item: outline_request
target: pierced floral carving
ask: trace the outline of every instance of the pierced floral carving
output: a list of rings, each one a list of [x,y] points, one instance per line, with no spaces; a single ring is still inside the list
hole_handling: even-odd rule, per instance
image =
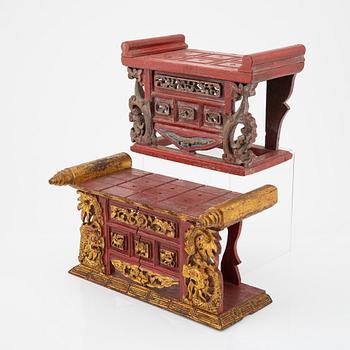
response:
[[[110,214],[111,218],[124,223],[134,226],[147,229],[159,234],[161,234],[172,238],[176,237],[176,224],[172,221],[159,218],[153,215],[144,214],[138,211],[132,209],[122,208],[115,205],[110,205]]]
[[[104,251],[104,239],[102,235],[103,218],[102,209],[96,197],[80,191],[78,191],[79,199],[78,210],[81,210],[81,214],[82,224],[80,228],[81,237],[80,242],[79,262],[84,265],[93,269],[99,272],[105,272],[105,268],[102,260]]]
[[[184,92],[205,95],[215,97],[221,97],[221,86],[219,83],[215,83],[206,81],[188,79],[176,77],[166,75],[156,74],[154,78],[155,86],[167,89]]]
[[[187,261],[183,268],[182,272],[187,290],[184,300],[187,303],[204,310],[215,313],[219,312],[222,305],[221,282],[221,276],[218,270],[218,258],[221,248],[219,242],[220,237],[217,231],[201,227],[191,226],[186,232],[184,242],[187,255]]]
[[[248,85],[238,84],[240,85],[235,85],[234,90],[237,96],[242,96],[242,101],[239,108],[236,113],[228,117],[228,120],[225,125],[223,132],[223,149],[224,151],[223,158],[225,162],[246,166],[249,166],[255,158],[254,152],[250,149],[256,139],[257,135],[256,129],[257,127],[255,119],[248,111],[249,108],[248,97],[253,96],[255,93],[256,84],[246,84]],[[234,139],[235,133],[237,128],[241,123],[244,127],[240,129],[241,135],[236,139]]]

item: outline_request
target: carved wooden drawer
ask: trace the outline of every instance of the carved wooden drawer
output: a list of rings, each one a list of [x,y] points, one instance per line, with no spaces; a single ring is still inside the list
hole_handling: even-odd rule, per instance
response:
[[[131,234],[117,227],[109,227],[108,231],[109,235],[108,240],[109,238],[109,247],[117,252],[129,255],[130,235]]]
[[[174,101],[171,99],[162,98],[156,97],[154,100],[154,104],[155,120],[158,118],[163,119],[166,121],[174,121]]]
[[[223,126],[226,119],[225,118],[222,109],[208,106],[204,106],[203,115],[202,122],[203,120],[203,125],[210,128],[221,129]]]
[[[177,120],[178,122],[186,125],[187,124],[191,124],[199,126],[200,124],[200,113],[199,115],[200,106],[197,104],[186,102],[181,101],[177,101]]]
[[[136,236],[136,234],[133,238],[133,249],[132,254],[137,258],[150,261],[153,261],[154,256],[153,249],[154,245],[154,241],[150,239],[146,238],[142,236]]]
[[[172,270],[178,271],[179,265],[179,254],[177,249],[172,247],[171,248],[167,246],[162,244],[158,244],[157,250],[158,254],[157,261],[160,267],[161,267]]]

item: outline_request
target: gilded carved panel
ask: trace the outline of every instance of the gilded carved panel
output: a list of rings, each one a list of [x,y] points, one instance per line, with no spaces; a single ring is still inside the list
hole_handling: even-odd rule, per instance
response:
[[[79,198],[78,210],[81,210],[81,216],[82,224],[80,228],[81,237],[80,242],[79,261],[81,264],[91,268],[99,272],[105,272],[105,267],[102,260],[104,251],[105,242],[102,234],[103,220],[102,209],[96,197],[92,195],[79,191],[78,190]]]
[[[185,251],[187,255],[186,263],[183,267],[182,273],[187,290],[184,298],[184,302],[204,310],[215,313],[219,312],[222,305],[222,297],[221,274],[218,269],[218,258],[221,248],[219,242],[219,236],[217,231],[201,227],[192,226],[185,232]]]
[[[127,246],[127,237],[123,234],[121,234],[113,231],[109,234],[111,235],[111,246],[120,250],[126,250]]]
[[[159,251],[159,261],[161,265],[165,265],[165,266],[174,268],[177,264],[176,257],[176,252],[161,248]]]
[[[143,286],[153,288],[158,288],[158,289],[170,287],[179,283],[171,277],[161,275],[143,268],[137,265],[130,264],[117,259],[111,261],[116,270],[122,273],[126,277],[130,278],[131,280],[140,284]]]
[[[176,223],[169,220],[159,218],[153,215],[145,214],[130,208],[124,208],[114,205],[110,205],[110,217],[120,222],[131,225],[137,227],[150,230],[156,233],[167,236],[172,238],[176,237]]]
[[[151,250],[150,243],[137,240],[135,240],[135,255],[147,259],[151,258]]]

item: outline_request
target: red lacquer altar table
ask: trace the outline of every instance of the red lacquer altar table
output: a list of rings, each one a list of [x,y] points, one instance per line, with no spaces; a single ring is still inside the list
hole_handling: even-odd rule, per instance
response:
[[[236,249],[237,242],[241,229],[243,219],[270,207],[277,202],[277,189],[273,186],[267,185],[245,194],[230,191],[131,168],[131,159],[125,152],[116,155],[65,169],[57,174],[49,181],[53,185],[70,185],[78,190],[79,198],[78,208],[81,212],[79,264],[69,272],[75,275],[218,329],[223,329],[272,302],[270,298],[263,290],[242,283],[238,269],[239,260]],[[219,267],[219,255],[221,251],[219,232],[228,227],[228,241]]]
[[[122,63],[128,67],[128,76],[135,79],[135,94],[129,99],[130,111],[129,119],[134,124],[131,130],[132,150],[140,153],[238,175],[246,175],[254,173],[288,160],[292,157],[290,152],[279,149],[279,136],[283,119],[289,108],[286,102],[292,92],[295,75],[303,69],[305,48],[302,44],[268,51],[245,55],[189,49],[182,34],[156,38],[128,41],[122,44]],[[264,146],[256,145],[257,127],[255,118],[249,111],[248,98],[254,95],[256,86],[265,81],[267,82],[266,96],[265,139]],[[206,152],[214,148],[223,148],[222,158],[214,157]]]

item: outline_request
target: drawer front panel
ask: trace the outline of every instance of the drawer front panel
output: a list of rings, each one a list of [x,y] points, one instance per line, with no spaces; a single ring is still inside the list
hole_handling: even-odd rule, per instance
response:
[[[117,231],[119,230],[111,229],[110,232],[110,244],[111,248],[113,248],[123,252],[127,252],[128,250],[128,235],[120,232]]]
[[[179,258],[177,249],[170,248],[160,245],[159,244],[159,249],[158,253],[159,253],[158,257],[159,265],[162,267],[173,270],[178,270],[178,264]]]
[[[177,225],[174,221],[164,218],[160,217],[154,214],[144,213],[135,209],[129,208],[125,208],[115,204],[110,204],[110,219],[119,223],[129,225],[133,227],[137,227],[151,232],[157,234],[172,238],[178,238]]]
[[[217,128],[221,129],[223,127],[224,123],[224,118],[225,118],[222,112],[222,110],[205,106],[204,109],[203,118],[203,122],[205,126],[213,128]]]
[[[108,232],[108,237],[107,241],[108,247],[113,253],[117,253],[122,254],[128,256],[131,254],[133,241],[132,240],[133,236],[136,232],[136,228],[129,228],[125,226],[118,224],[107,224]]]
[[[152,260],[153,258],[153,242],[140,237],[135,237],[134,240],[134,254],[136,257],[148,260]]]

